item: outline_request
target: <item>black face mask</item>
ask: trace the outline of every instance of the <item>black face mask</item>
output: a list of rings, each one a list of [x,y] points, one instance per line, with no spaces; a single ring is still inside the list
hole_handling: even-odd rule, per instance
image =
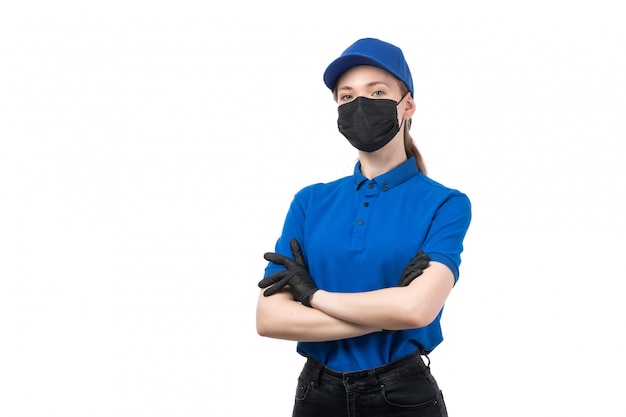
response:
[[[354,147],[362,151],[369,152],[373,152],[380,149],[390,142],[400,129],[398,122],[397,108],[398,102],[388,99],[372,99],[360,96],[354,100],[338,107],[338,129]]]

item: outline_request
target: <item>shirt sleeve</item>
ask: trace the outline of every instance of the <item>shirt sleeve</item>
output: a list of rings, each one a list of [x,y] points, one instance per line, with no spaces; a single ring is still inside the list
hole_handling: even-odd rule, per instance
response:
[[[449,267],[453,273],[455,282],[457,282],[459,275],[459,268],[461,261],[461,254],[463,250],[463,242],[471,221],[471,204],[469,199],[464,193],[456,192],[446,198],[437,210],[432,220],[431,224],[423,249],[429,256],[432,261],[440,262]]]
[[[310,188],[308,187],[299,191],[294,197],[291,203],[284,222],[282,232],[275,245],[274,252],[286,256],[293,259],[290,247],[290,239],[295,237],[303,248],[305,242],[303,241],[304,235],[304,226],[306,207],[310,192]],[[282,265],[269,262],[265,269],[264,277],[269,276],[286,268]]]

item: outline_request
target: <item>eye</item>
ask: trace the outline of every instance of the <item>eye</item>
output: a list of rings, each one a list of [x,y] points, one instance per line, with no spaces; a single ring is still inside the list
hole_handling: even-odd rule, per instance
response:
[[[372,96],[376,97],[380,97],[384,95],[385,93],[381,90],[377,90],[372,93]]]
[[[353,100],[353,96],[352,96],[348,94],[344,94],[346,95],[342,95],[339,99],[341,100],[339,101],[345,102]]]

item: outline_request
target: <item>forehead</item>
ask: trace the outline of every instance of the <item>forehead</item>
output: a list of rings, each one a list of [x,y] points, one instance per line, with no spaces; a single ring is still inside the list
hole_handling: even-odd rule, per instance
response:
[[[336,87],[337,89],[346,88],[356,88],[372,84],[372,83],[377,82],[383,83],[392,88],[398,88],[398,83],[394,76],[382,69],[374,66],[364,65],[353,67],[343,73],[339,78]]]

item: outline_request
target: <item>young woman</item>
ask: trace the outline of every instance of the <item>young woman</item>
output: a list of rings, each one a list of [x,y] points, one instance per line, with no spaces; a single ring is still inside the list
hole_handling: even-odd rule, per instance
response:
[[[257,330],[261,336],[298,341],[297,350],[307,361],[299,377],[293,416],[447,416],[441,391],[423,358],[442,341],[440,320],[444,304],[458,277],[464,238],[470,223],[471,205],[466,195],[427,178],[423,161],[409,134],[411,119],[415,111],[413,81],[402,51],[393,45],[371,37],[354,42],[324,72],[324,81],[338,104],[338,129],[359,152],[353,175],[328,183],[308,186],[298,192],[292,202],[274,252],[264,254],[268,261],[257,306]]]

